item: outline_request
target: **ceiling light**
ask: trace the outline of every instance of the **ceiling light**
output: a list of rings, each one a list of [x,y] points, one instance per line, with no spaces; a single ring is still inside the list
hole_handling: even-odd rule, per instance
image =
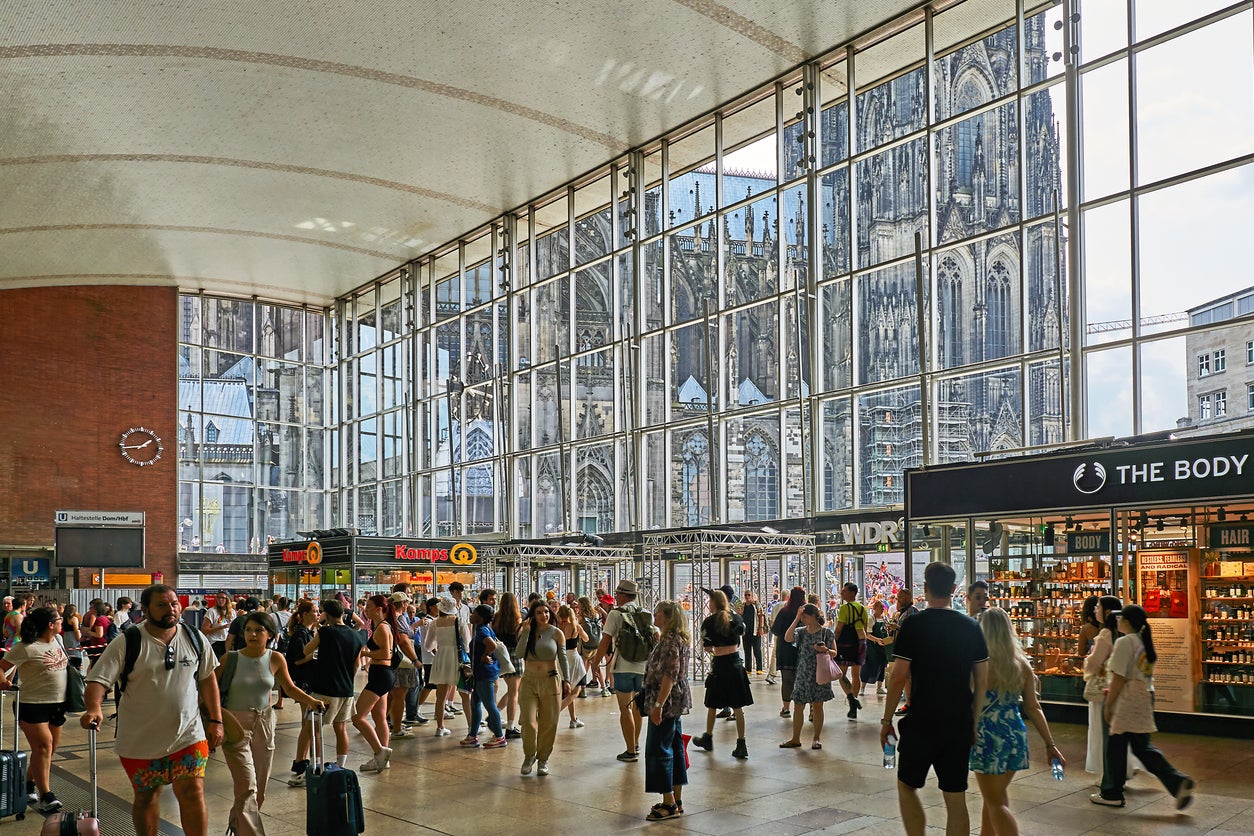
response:
[[[1219,507],[1217,513],[1217,520],[1220,522],[1225,522],[1227,515],[1226,511],[1224,507]]]
[[[776,535],[780,533],[779,529],[769,526],[762,526],[760,530],[762,532],[771,535]]]
[[[1156,530],[1160,532],[1164,530],[1164,519],[1161,517],[1157,519],[1155,526]]]

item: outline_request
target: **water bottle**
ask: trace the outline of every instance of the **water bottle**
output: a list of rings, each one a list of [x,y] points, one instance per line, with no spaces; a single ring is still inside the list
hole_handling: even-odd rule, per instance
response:
[[[1051,765],[1051,769],[1054,780],[1061,781],[1064,779],[1064,767],[1058,758],[1053,758]]]
[[[883,768],[893,770],[896,766],[896,755],[897,739],[895,735],[890,734],[883,748]]]

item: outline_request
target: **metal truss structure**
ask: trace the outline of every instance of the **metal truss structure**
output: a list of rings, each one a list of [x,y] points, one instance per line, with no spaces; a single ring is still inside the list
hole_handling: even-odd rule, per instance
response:
[[[480,570],[489,577],[504,576],[507,590],[521,597],[537,589],[537,571],[544,569],[557,569],[571,572],[572,589],[577,585],[579,589],[591,590],[594,578],[601,569],[609,566],[619,578],[635,576],[633,549],[626,547],[568,546],[544,544],[506,544],[480,547],[479,552]]]

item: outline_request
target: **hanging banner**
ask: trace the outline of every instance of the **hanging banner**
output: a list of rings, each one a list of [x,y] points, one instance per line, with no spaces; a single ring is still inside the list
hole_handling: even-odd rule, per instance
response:
[[[1150,619],[1187,619],[1189,615],[1188,578],[1189,555],[1187,551],[1174,551],[1160,552],[1142,551],[1137,556],[1139,574],[1140,603]]]

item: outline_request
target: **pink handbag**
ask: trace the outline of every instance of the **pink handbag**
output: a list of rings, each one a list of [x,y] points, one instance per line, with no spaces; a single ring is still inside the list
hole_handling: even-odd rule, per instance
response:
[[[843,674],[842,670],[836,659],[830,655],[825,653],[816,655],[816,682],[821,685],[827,685],[840,680]]]

